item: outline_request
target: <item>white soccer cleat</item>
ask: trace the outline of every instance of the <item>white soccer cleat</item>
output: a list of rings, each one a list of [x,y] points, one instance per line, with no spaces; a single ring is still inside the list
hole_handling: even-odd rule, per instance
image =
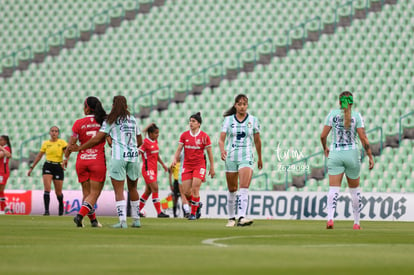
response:
[[[235,218],[231,218],[233,219],[229,219],[226,225],[226,227],[234,227],[236,225],[236,221]]]
[[[248,226],[252,224],[254,222],[252,221],[254,220],[243,217],[240,217],[238,221],[237,226]]]

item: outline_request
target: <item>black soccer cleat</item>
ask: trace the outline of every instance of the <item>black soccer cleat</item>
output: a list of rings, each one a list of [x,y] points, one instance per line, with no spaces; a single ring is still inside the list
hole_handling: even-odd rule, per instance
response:
[[[74,218],[73,220],[77,227],[84,227],[82,220],[83,218],[81,215],[77,214]]]
[[[169,215],[162,212],[161,212],[156,216],[159,218],[169,218],[170,216]]]

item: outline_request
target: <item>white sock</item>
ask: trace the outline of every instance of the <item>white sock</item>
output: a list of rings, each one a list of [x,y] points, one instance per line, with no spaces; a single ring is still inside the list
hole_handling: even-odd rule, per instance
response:
[[[350,193],[352,198],[352,203],[354,219],[354,224],[358,224],[359,226],[360,218],[360,214],[362,205],[361,204],[361,195],[360,188],[358,187],[356,188],[349,188]]]
[[[183,204],[183,208],[185,213],[189,213],[190,212],[189,205],[187,204]]]
[[[230,219],[233,218],[235,218],[236,202],[237,196],[237,192],[228,192],[227,200],[228,210],[228,214]]]
[[[126,213],[127,215],[126,206],[126,201],[124,200],[120,200],[122,201],[116,201],[116,207],[120,223],[121,222],[126,222]]]
[[[247,208],[248,202],[248,189],[246,188],[240,188],[238,194],[239,194],[238,209],[238,216],[241,217],[246,217]]]
[[[331,186],[329,188],[327,203],[328,221],[334,219],[334,216],[337,204],[337,199],[339,194],[340,188],[341,187]]]
[[[140,219],[139,212],[139,203],[140,201],[138,200],[136,201],[130,201],[131,209],[131,216],[134,220],[139,219]]]

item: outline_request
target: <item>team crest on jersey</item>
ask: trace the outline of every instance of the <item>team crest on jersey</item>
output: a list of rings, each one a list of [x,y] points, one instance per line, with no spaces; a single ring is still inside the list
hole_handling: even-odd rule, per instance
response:
[[[249,128],[252,128],[252,123],[249,121],[247,124],[248,129]]]
[[[196,144],[201,144],[202,143],[200,139],[197,139],[196,142]]]

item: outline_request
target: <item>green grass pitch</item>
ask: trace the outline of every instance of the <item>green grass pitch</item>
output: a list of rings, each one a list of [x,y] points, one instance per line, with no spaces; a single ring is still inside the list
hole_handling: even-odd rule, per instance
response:
[[[182,219],[164,219],[142,218],[142,228],[112,229],[110,225],[117,222],[116,217],[99,217],[104,228],[91,228],[87,217],[85,221],[86,228],[76,228],[71,217],[11,216],[0,216],[0,274],[127,274],[295,274],[414,274],[414,222],[362,222],[363,231],[352,231],[352,221],[336,221],[334,230],[325,230],[325,221],[296,221],[258,220],[250,227],[224,228],[226,220],[210,219],[201,219],[197,221],[189,221]]]

